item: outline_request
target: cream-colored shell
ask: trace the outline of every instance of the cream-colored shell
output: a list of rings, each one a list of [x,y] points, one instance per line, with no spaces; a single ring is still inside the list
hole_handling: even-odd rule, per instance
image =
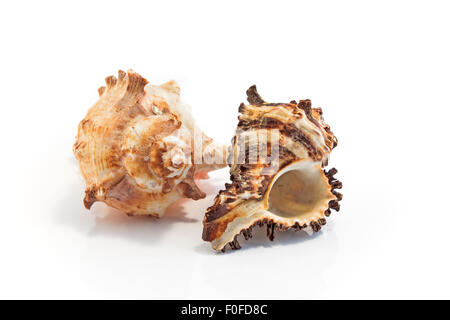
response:
[[[267,225],[267,236],[273,241],[276,228],[283,231],[289,229],[313,231],[319,231],[326,221],[331,209],[339,210],[339,205],[342,195],[334,189],[342,188],[342,184],[333,177],[337,170],[333,169],[327,172],[323,169],[328,163],[329,154],[337,144],[337,140],[323,120],[321,108],[311,108],[311,100],[301,100],[298,104],[294,101],[287,103],[267,103],[258,94],[254,85],[247,92],[249,105],[241,104],[239,108],[240,113],[238,126],[233,141],[229,164],[232,183],[226,184],[216,197],[214,205],[208,208],[204,219],[203,240],[210,241],[214,250],[224,250],[228,244],[232,249],[240,249],[237,237],[242,234],[245,239],[251,237],[252,227]]]
[[[200,159],[207,156],[212,157],[211,153],[225,157],[226,149],[205,135],[196,127],[189,107],[180,101],[178,86],[173,80],[159,86],[148,84],[147,80],[132,71],[125,72],[119,71],[118,78],[111,76],[106,78],[106,87],[99,88],[99,99],[79,124],[77,137],[73,149],[75,156],[79,163],[81,172],[86,182],[84,205],[89,209],[95,201],[101,201],[130,215],[150,215],[160,217],[172,203],[183,197],[197,200],[206,196],[197,186],[194,181],[194,176],[225,166],[225,161],[207,165],[193,162],[195,144],[200,144]]]

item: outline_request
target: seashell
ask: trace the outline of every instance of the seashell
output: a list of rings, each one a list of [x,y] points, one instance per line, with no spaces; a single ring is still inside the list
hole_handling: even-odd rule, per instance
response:
[[[337,140],[324,120],[321,108],[311,108],[311,100],[292,101],[288,103],[267,103],[259,95],[254,85],[247,90],[249,105],[241,104],[239,108],[240,113],[238,126],[232,142],[232,151],[229,156],[230,171],[232,183],[226,184],[216,197],[213,206],[207,209],[204,219],[203,240],[211,242],[214,249],[224,251],[227,245],[232,249],[239,249],[238,235],[242,234],[246,240],[252,236],[252,227],[267,225],[267,237],[273,242],[276,230],[284,231],[290,229],[318,232],[325,223],[332,209],[339,211],[339,202],[343,196],[335,190],[342,188],[342,183],[333,177],[338,172],[334,168],[328,171],[323,169],[328,163],[329,156],[333,148],[337,146]]]
[[[150,85],[147,80],[131,70],[127,72],[119,71],[118,78],[111,76],[106,78],[106,87],[99,88],[99,99],[79,124],[77,137],[73,149],[86,183],[84,205],[88,210],[95,201],[101,201],[130,215],[150,215],[158,217],[162,216],[170,205],[181,198],[202,199],[206,194],[198,188],[194,181],[195,176],[205,176],[207,172],[226,166],[226,160],[212,161],[218,158],[226,157],[226,148],[206,136],[195,124],[189,107],[180,101],[180,90],[176,82],[170,81],[161,85]]]

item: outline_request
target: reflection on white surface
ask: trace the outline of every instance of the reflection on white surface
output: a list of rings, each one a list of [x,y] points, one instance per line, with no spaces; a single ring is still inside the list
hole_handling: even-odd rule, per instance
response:
[[[46,151],[45,155],[30,163],[27,172],[35,177],[23,192],[10,200],[22,207],[18,214],[5,216],[1,235],[12,244],[4,248],[4,256],[8,257],[3,265],[2,282],[10,290],[2,296],[15,297],[64,298],[262,298],[288,299],[297,298],[341,298],[417,296],[411,288],[412,277],[425,288],[432,288],[433,282],[417,276],[429,259],[417,259],[417,250],[430,259],[441,259],[442,263],[433,265],[433,270],[443,270],[446,266],[443,256],[435,256],[437,248],[425,245],[437,236],[430,235],[418,239],[414,220],[404,219],[422,207],[407,202],[400,196],[406,189],[389,187],[383,180],[361,179],[360,173],[366,169],[363,163],[340,162],[336,156],[334,160],[344,183],[344,198],[341,212],[332,214],[324,228],[312,236],[292,231],[277,234],[275,243],[265,238],[265,229],[255,229],[255,237],[247,241],[241,241],[242,250],[218,253],[201,239],[203,213],[212,204],[215,193],[228,181],[229,174],[226,168],[211,174],[211,179],[197,181],[207,194],[206,198],[198,201],[182,200],[172,206],[166,216],[160,219],[148,217],[129,217],[100,203],[96,203],[89,212],[83,206],[84,184],[69,149],[61,147]],[[397,289],[385,292],[386,281],[394,282]],[[371,176],[381,175],[381,168],[372,167]],[[71,145],[71,136],[60,142],[61,146]],[[352,145],[352,139],[347,139],[343,147]],[[427,275],[428,279],[441,276],[437,273]],[[390,179],[395,178],[397,173],[393,171]],[[409,210],[402,213],[401,206]],[[22,196],[29,201],[21,201]]]
[[[110,297],[134,297],[161,298],[166,297],[187,298],[220,297],[228,294],[238,297],[248,297],[255,289],[261,293],[261,297],[276,297],[273,292],[267,292],[265,281],[270,270],[283,270],[289,260],[296,261],[307,259],[315,263],[296,263],[280,274],[282,278],[300,271],[320,278],[331,263],[335,260],[338,245],[338,241],[333,231],[332,223],[322,232],[309,236],[302,231],[298,232],[291,231],[277,234],[276,242],[270,242],[265,235],[265,228],[256,228],[252,239],[244,242],[241,250],[218,253],[201,239],[203,213],[212,202],[215,194],[222,187],[228,176],[227,169],[212,174],[211,180],[199,180],[200,187],[207,192],[207,198],[199,201],[182,200],[173,205],[165,217],[161,219],[149,217],[129,217],[101,203],[96,203],[89,212],[82,207],[83,182],[75,183],[67,191],[67,196],[60,204],[52,223],[62,228],[68,247],[75,246],[79,247],[79,257],[70,257],[78,260],[79,280],[94,296],[98,294]],[[236,291],[237,284],[233,281],[228,281],[228,277],[245,282],[247,278],[262,279]],[[327,246],[320,246],[319,241],[327,242]],[[317,252],[312,248],[321,248]]]

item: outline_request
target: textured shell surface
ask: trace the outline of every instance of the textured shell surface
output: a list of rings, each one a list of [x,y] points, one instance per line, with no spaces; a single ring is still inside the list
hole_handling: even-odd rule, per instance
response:
[[[169,206],[181,198],[202,199],[206,194],[195,185],[194,177],[225,166],[227,161],[221,161],[205,163],[202,158],[226,157],[226,147],[216,143],[195,126],[190,107],[180,100],[180,90],[176,82],[170,81],[161,85],[152,85],[138,74],[130,70],[129,72],[119,71],[118,77],[111,76],[106,78],[106,86],[98,89],[99,99],[79,124],[77,137],[73,149],[86,183],[85,207],[89,209],[95,201],[101,201],[130,215],[149,215],[161,217]],[[200,152],[199,161],[194,161],[194,151]]]
[[[273,241],[276,230],[284,231],[289,229],[304,230],[309,233],[319,231],[326,222],[326,217],[330,215],[330,208],[339,211],[339,202],[343,195],[335,190],[342,188],[342,183],[333,177],[338,172],[334,168],[328,171],[324,170],[331,152],[337,145],[337,140],[323,119],[321,108],[311,108],[311,100],[292,101],[288,103],[267,103],[259,95],[254,85],[247,90],[249,105],[241,104],[239,108],[239,123],[232,141],[232,151],[229,156],[230,173],[231,183],[226,184],[216,197],[213,205],[207,209],[204,219],[203,240],[211,242],[213,249],[224,251],[228,245],[232,249],[239,249],[238,235],[242,235],[246,240],[252,236],[252,227],[266,225],[268,238]]]

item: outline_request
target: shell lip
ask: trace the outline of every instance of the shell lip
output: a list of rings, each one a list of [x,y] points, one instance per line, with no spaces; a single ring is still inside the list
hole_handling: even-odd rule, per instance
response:
[[[320,162],[304,159],[294,161],[279,171],[272,179],[268,187],[263,199],[259,200],[254,199],[249,202],[245,202],[232,209],[233,213],[231,217],[225,215],[217,220],[205,223],[204,236],[210,236],[206,240],[211,242],[213,249],[220,251],[225,249],[228,244],[233,249],[240,249],[237,237],[242,234],[246,240],[251,237],[252,228],[256,226],[262,227],[267,224],[267,236],[272,242],[275,238],[275,230],[284,231],[291,229],[296,231],[305,230],[309,233],[318,232],[326,222],[325,216],[329,216],[330,208],[334,209],[338,211],[334,204],[342,199],[342,195],[335,193],[334,189],[343,187],[341,183],[331,182],[334,178],[331,176],[338,171],[334,169],[329,171],[331,175],[322,169]],[[311,168],[314,174],[314,178],[320,177],[320,183],[326,191],[313,207],[308,211],[302,212],[297,215],[289,216],[285,216],[274,211],[270,207],[269,200],[272,189],[280,177],[291,171],[306,169]],[[214,233],[216,237],[211,237]]]

